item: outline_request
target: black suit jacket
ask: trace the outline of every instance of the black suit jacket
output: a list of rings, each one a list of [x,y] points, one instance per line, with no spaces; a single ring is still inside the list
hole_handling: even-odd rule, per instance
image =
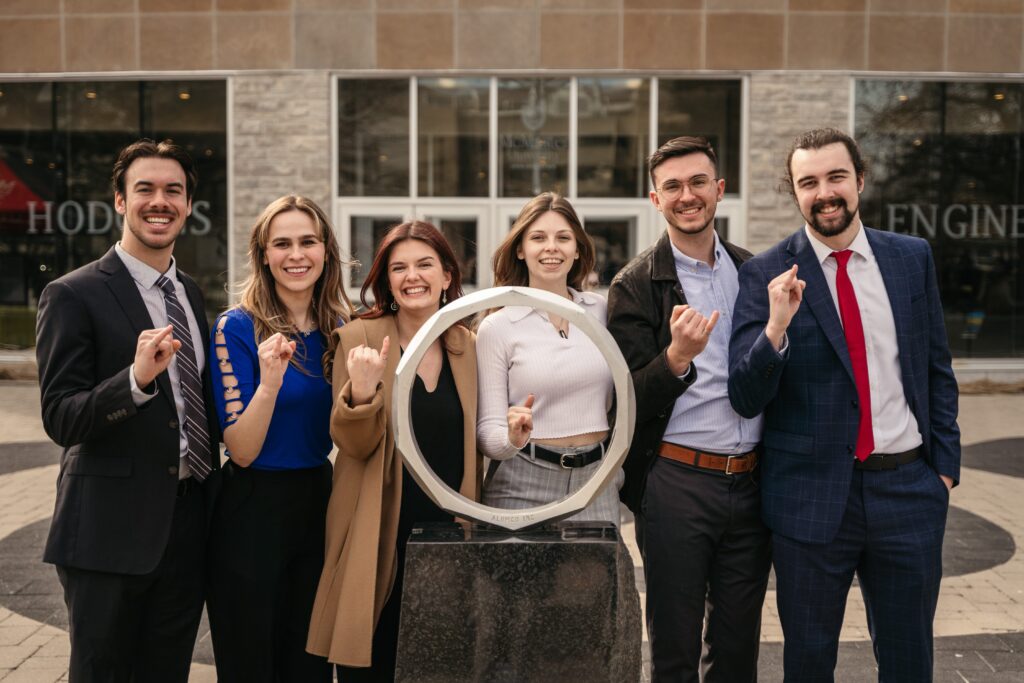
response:
[[[686,304],[686,300],[679,281],[667,231],[657,243],[636,257],[617,274],[611,283],[608,295],[608,329],[616,341],[631,371],[637,403],[637,413],[634,437],[624,466],[625,480],[619,496],[634,513],[640,512],[648,471],[656,455],[676,401],[696,379],[699,368],[699,358],[693,362],[694,371],[683,381],[671,372],[667,364],[666,350],[671,341],[670,317],[673,306]],[[722,244],[737,267],[752,256],[749,252],[723,240]]]
[[[48,284],[40,297],[37,321],[37,348],[43,423],[47,434],[64,449],[60,462],[55,509],[44,554],[45,562],[91,570],[127,574],[144,574],[154,570],[163,555],[169,537],[178,488],[179,426],[170,382],[166,371],[157,378],[158,395],[138,409],[132,400],[129,375],[140,331],[155,327],[134,281],[113,247],[103,257]],[[205,342],[210,336],[201,291],[192,279],[178,270]],[[219,467],[218,439],[209,374],[204,372],[203,384],[211,437],[212,467]],[[201,489],[212,502],[219,474],[216,469]]]

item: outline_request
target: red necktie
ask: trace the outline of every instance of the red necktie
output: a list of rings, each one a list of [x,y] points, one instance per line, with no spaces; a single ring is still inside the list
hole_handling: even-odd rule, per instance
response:
[[[874,448],[869,379],[864,332],[856,295],[847,271],[847,264],[853,252],[848,249],[829,254],[837,261],[836,288],[840,314],[842,321],[858,396],[860,415],[855,452],[857,459],[862,461],[870,455]]]

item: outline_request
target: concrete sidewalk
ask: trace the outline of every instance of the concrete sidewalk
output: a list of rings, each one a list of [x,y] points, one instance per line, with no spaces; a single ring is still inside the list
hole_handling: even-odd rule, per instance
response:
[[[1019,549],[1024,543],[1024,395],[962,396],[960,422],[965,443],[963,484],[953,492],[944,552],[944,578],[936,623],[936,681],[987,683],[1024,680],[1024,553]],[[69,649],[66,612],[53,568],[39,561],[53,505],[59,449],[49,442],[40,425],[38,391],[34,382],[0,381],[0,681],[66,681]],[[860,594],[855,587],[849,597],[836,678],[841,681],[875,681],[877,677]],[[761,681],[781,681],[782,637],[771,583],[764,609],[760,673]],[[193,659],[192,682],[215,681],[212,654],[204,622]],[[637,566],[639,561],[632,535],[632,524],[624,524],[623,530]],[[642,571],[637,567],[638,587],[643,593]]]

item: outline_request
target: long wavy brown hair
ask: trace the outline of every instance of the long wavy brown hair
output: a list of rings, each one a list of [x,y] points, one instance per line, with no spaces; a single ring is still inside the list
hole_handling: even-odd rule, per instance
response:
[[[276,216],[289,211],[301,211],[310,217],[325,248],[324,270],[315,284],[311,305],[311,315],[324,339],[325,349],[321,361],[325,379],[331,382],[333,359],[338,340],[332,331],[351,318],[352,306],[344,290],[342,282],[342,267],[349,264],[342,260],[340,249],[330,224],[323,210],[312,199],[295,195],[286,195],[271,202],[256,220],[251,232],[248,251],[251,272],[242,284],[239,306],[250,313],[253,319],[257,345],[277,332],[289,337],[297,337],[298,343],[296,355],[291,362],[297,369],[303,370],[299,362],[305,351],[300,335],[276,293],[275,282],[265,259],[271,223]]]
[[[372,319],[391,313],[390,307],[395,300],[390,290],[388,274],[388,265],[390,254],[396,245],[406,240],[412,239],[420,241],[428,245],[438,254],[442,268],[451,278],[450,284],[444,292],[449,303],[463,295],[460,268],[454,252],[441,231],[431,224],[423,221],[408,221],[394,226],[387,231],[382,239],[360,291],[360,300],[366,311],[356,317]],[[367,292],[373,293],[373,304],[368,304]]]
[[[532,224],[547,212],[555,212],[564,218],[570,226],[576,239],[579,258],[575,260],[567,275],[567,285],[579,291],[585,288],[587,275],[595,268],[596,255],[593,241],[585,231],[577,214],[569,201],[557,193],[545,192],[530,200],[522,209],[505,239],[495,252],[493,259],[494,281],[495,286],[529,286],[529,274],[525,261],[519,258],[517,254],[525,233]]]

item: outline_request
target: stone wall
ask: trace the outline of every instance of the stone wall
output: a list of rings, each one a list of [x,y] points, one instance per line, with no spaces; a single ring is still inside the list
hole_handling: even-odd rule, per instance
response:
[[[941,71],[1012,73],[1024,70],[1024,3],[1017,0],[554,0],[3,0],[0,4],[0,73],[314,68],[319,69],[533,69],[537,68],[664,69],[819,69]]]
[[[243,277],[248,266],[246,254],[250,229],[262,209],[273,200],[285,194],[301,194],[312,199],[331,216],[330,138],[331,140],[330,79],[328,72],[292,72],[261,75],[241,75],[228,79],[231,101],[232,204],[230,226],[233,242],[229,257],[235,280]]]
[[[849,132],[851,100],[851,79],[849,75],[824,72],[756,72],[750,75],[749,114],[749,191],[747,225],[747,248],[757,253],[772,245],[799,227],[802,221],[790,194],[780,187],[790,144],[798,134],[813,128],[834,127]]]

